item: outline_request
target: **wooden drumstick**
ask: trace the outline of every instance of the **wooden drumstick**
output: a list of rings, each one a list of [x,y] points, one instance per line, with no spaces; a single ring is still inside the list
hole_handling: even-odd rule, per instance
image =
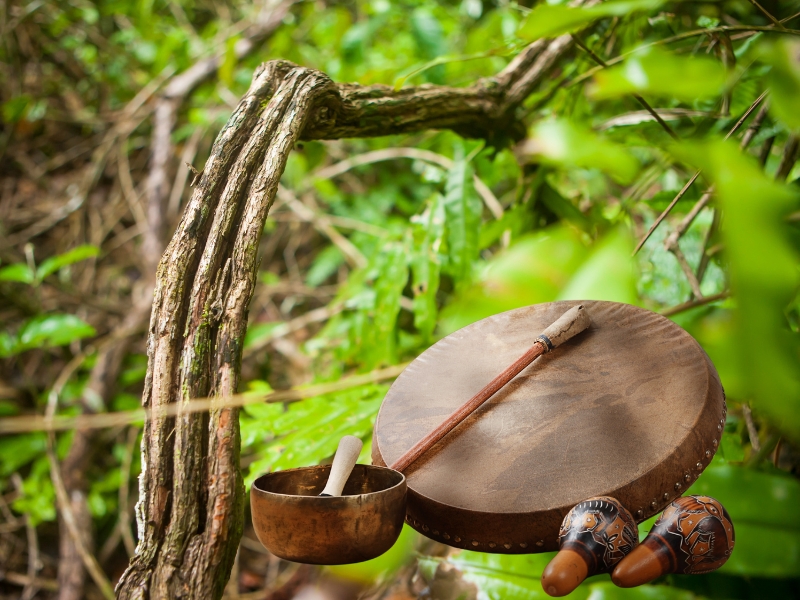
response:
[[[345,485],[357,461],[363,445],[362,440],[352,435],[348,435],[341,438],[332,465],[328,480],[324,489],[318,496],[340,496]]]
[[[534,344],[518,359],[490,382],[474,396],[454,412],[440,425],[400,457],[390,468],[402,472],[407,468],[504,386],[542,354],[548,352],[587,328],[591,322],[582,304],[570,309],[540,334]]]

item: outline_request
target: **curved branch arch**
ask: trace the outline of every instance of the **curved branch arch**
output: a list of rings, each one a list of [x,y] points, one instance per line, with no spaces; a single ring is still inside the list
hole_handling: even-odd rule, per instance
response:
[[[236,393],[249,303],[255,289],[258,243],[291,149],[299,140],[378,136],[430,129],[451,129],[465,137],[484,138],[494,144],[524,136],[524,127],[516,114],[518,107],[549,73],[558,60],[571,48],[571,37],[563,36],[551,41],[538,40],[522,51],[501,73],[464,88],[425,86],[396,90],[388,86],[337,85],[325,74],[284,61],[271,61],[259,67],[245,96],[218,135],[200,181],[159,264],[147,344],[148,367],[143,398],[143,407],[153,409],[206,396],[224,398]],[[188,413],[146,421],[142,446],[142,469],[137,517],[139,537],[136,553],[117,586],[117,597],[125,599],[222,597],[243,527],[245,493],[239,466],[240,447],[238,409],[221,403],[208,414]]]

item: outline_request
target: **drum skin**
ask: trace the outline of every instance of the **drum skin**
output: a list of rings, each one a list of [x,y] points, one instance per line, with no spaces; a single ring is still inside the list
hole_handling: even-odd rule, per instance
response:
[[[572,306],[583,303],[592,321],[590,328],[551,352],[541,356],[405,471],[408,487],[407,523],[428,537],[454,547],[494,553],[529,553],[558,550],[559,527],[566,514],[578,503],[593,496],[614,496],[640,522],[655,514],[684,493],[711,460],[717,449],[726,416],[724,393],[714,366],[697,342],[675,323],[653,312],[629,305],[602,301],[565,301],[529,306],[489,317],[447,336],[425,351],[399,376],[387,394],[377,418],[373,438],[373,464],[390,465],[532,345],[540,332]]]

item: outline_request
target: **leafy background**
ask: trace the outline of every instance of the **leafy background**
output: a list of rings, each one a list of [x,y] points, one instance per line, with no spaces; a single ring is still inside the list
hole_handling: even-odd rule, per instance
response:
[[[216,70],[181,101],[171,136],[169,220],[174,227],[181,201],[190,191],[183,159],[201,169],[213,139],[261,61],[279,57],[322,70],[335,80],[407,86],[425,83],[461,86],[498,72],[521,47],[538,38],[574,32],[580,46],[523,105],[529,137],[518,145],[493,147],[446,132],[303,144],[293,153],[265,230],[243,366],[245,389],[255,392],[333,382],[408,362],[439,338],[485,316],[534,303],[573,298],[623,301],[667,314],[702,343],[723,378],[730,409],[719,453],[690,491],[718,497],[734,517],[737,551],[719,572],[703,576],[669,576],[634,591],[616,589],[605,575],[590,579],[572,595],[579,598],[784,598],[800,596],[800,481],[800,350],[798,148],[800,81],[799,5],[789,0],[701,2],[617,1],[582,9],[560,3],[365,1],[292,3],[275,31],[244,58],[235,50],[253,25],[280,5],[276,2],[124,0],[17,1],[2,4],[2,131],[0,139],[0,416],[41,415],[55,396],[59,415],[86,412],[85,386],[103,343],[121,320],[148,271],[140,258],[154,95],[162,84],[210,55],[218,57]],[[450,551],[406,531],[392,551],[374,561],[312,573],[264,555],[251,530],[246,532],[228,596],[286,588],[293,581],[334,597],[544,598],[539,579],[549,555],[507,556]],[[292,403],[250,404],[241,414],[243,465],[247,483],[265,471],[308,465],[329,459],[343,433],[366,440],[362,460],[368,462],[372,424],[390,381],[377,377],[371,382]],[[31,432],[0,437],[1,595],[52,595],[58,556],[57,507],[44,432]],[[96,556],[113,582],[132,549],[140,424],[97,431],[87,496]],[[96,398],[93,413],[135,409],[146,366],[143,332],[136,333],[109,401]],[[636,254],[633,249],[698,169],[700,175]],[[129,129],[109,137],[121,115],[143,97]],[[57,436],[54,452],[63,461],[74,435],[68,431]],[[60,215],[87,176],[86,201]],[[659,124],[636,98],[656,109]],[[749,119],[725,140],[745,113]]]

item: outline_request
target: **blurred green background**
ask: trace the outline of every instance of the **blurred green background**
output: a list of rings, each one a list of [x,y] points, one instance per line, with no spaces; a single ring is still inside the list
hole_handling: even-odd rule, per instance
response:
[[[261,61],[280,57],[327,72],[336,82],[463,86],[496,73],[530,41],[568,33],[578,38],[575,47],[520,109],[529,133],[523,142],[495,147],[442,130],[373,139],[304,143],[292,154],[262,239],[259,284],[252,304],[243,365],[244,389],[256,392],[330,382],[407,362],[449,332],[497,312],[558,299],[600,299],[630,303],[666,314],[700,341],[719,371],[730,408],[720,451],[689,492],[715,496],[727,507],[736,527],[736,551],[722,570],[705,576],[669,576],[635,590],[619,590],[604,575],[587,580],[571,597],[599,599],[800,598],[800,297],[798,293],[800,234],[797,152],[800,127],[800,5],[797,1],[605,2],[590,8],[498,0],[253,2],[197,0],[11,0],[2,3],[0,191],[0,417],[44,414],[49,399],[63,416],[87,412],[85,388],[103,344],[128,311],[138,285],[152,275],[140,257],[157,106],[168,84],[203,60],[214,59],[213,68],[176,102],[167,136],[165,221],[173,228],[190,189],[187,162],[201,170],[213,141]],[[545,598],[538,579],[550,555],[507,556],[445,551],[408,530],[389,554],[370,562],[327,570],[320,581],[347,581],[354,597]],[[0,437],[0,559],[0,594],[11,599],[23,589],[50,598],[59,557],[56,503],[43,431]],[[327,461],[344,433],[364,438],[363,462],[368,462],[372,424],[390,381],[378,381],[292,403],[249,405],[241,413],[243,468],[248,486],[259,473]],[[113,583],[132,552],[140,424],[98,430],[86,494],[94,552]],[[247,529],[228,596],[278,589],[296,573],[296,567],[264,555]],[[142,329],[125,353],[109,398],[99,398],[90,412],[124,411],[138,407],[147,358]],[[72,431],[58,434],[55,454],[63,460],[71,450]],[[634,250],[668,206],[673,206],[636,254]],[[699,169],[700,175],[684,194],[679,193]],[[269,32],[262,24],[278,13]]]

